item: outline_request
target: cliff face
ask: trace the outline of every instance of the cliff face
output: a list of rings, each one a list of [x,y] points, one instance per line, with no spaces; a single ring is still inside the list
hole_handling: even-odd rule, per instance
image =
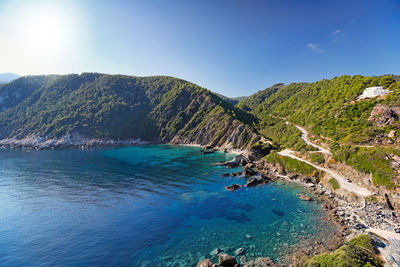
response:
[[[8,84],[0,86],[0,117],[0,144],[42,147],[52,147],[92,145],[106,145],[119,144],[124,140],[129,143],[139,140],[154,142],[170,142],[176,144],[196,144],[216,146],[235,149],[245,149],[259,139],[252,126],[255,122],[254,117],[246,112],[235,107],[209,91],[186,81],[170,77],[138,77],[89,73],[78,75],[24,77]]]

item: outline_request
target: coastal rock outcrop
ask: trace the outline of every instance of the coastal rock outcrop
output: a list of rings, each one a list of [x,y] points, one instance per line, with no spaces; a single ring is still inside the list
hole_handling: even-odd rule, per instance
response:
[[[243,175],[246,177],[252,176],[257,174],[257,172],[250,168],[245,166],[244,168],[243,166]]]
[[[224,187],[226,188],[226,190],[230,191],[234,191],[240,188],[242,186],[239,184],[233,184],[229,186]]]
[[[261,185],[270,183],[270,179],[260,174],[258,174],[249,179],[245,185],[245,187],[249,187]]]
[[[400,107],[389,107],[383,104],[379,104],[374,107],[368,120],[368,121],[373,122],[376,126],[381,127],[383,126],[392,124],[399,119],[400,109]]]

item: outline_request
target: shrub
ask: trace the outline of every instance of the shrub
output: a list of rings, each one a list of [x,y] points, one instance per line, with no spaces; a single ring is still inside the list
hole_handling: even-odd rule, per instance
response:
[[[384,264],[382,260],[378,257],[378,253],[372,242],[371,238],[367,235],[361,235],[348,242],[345,242],[340,248],[333,252],[329,254],[324,254],[315,256],[306,261],[305,266],[316,266],[320,267],[337,266],[383,266]]]
[[[311,162],[319,164],[325,163],[325,159],[323,155],[321,154],[323,153],[312,153],[311,152],[310,157]]]
[[[329,182],[334,190],[336,190],[340,188],[340,186],[336,179],[332,177],[329,181]]]

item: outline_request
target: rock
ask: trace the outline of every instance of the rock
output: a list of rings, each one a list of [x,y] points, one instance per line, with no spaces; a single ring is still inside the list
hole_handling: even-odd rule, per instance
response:
[[[244,263],[243,262],[243,266],[260,267],[266,267],[271,266],[275,267],[279,266],[270,259],[271,258],[265,257],[259,257],[252,261]]]
[[[226,188],[226,190],[230,191],[234,191],[240,188],[242,186],[239,184],[233,184],[229,186],[224,187]]]
[[[311,197],[308,196],[304,194],[296,194],[300,197],[298,198],[304,201],[311,201]]]
[[[353,227],[355,230],[363,230],[367,228],[364,224],[359,223],[357,224]]]
[[[213,264],[209,259],[205,259],[201,261],[200,261],[197,266],[200,267],[212,267],[213,265]]]
[[[232,172],[232,177],[238,176],[242,175],[242,173],[240,170],[239,172],[233,173]]]
[[[252,239],[252,236],[248,234],[247,234],[244,236],[248,239]]]
[[[234,255],[238,255],[236,256],[244,254],[244,248],[239,248],[237,249],[236,249],[234,253],[236,254]]]
[[[400,113],[400,108],[398,107],[393,107],[389,108],[387,105],[381,104],[379,104],[374,107],[368,120],[368,121],[373,122],[376,126],[380,127],[390,124],[388,125],[395,123],[393,122],[397,121]]]
[[[249,168],[253,168],[256,166],[252,163],[247,163],[245,166]]]
[[[394,208],[391,203],[389,197],[387,193],[385,193],[384,196],[386,200],[386,203],[388,207],[390,210],[394,210]]]
[[[232,256],[230,256],[227,254],[220,254],[218,258],[219,262],[220,265],[223,266],[235,266],[233,265],[237,264],[236,258]]]
[[[252,169],[248,167],[243,167],[243,175],[246,177],[253,176],[257,174],[257,172]]]
[[[388,133],[388,137],[391,138],[395,137],[396,131],[392,130]]]
[[[316,185],[313,183],[307,183],[306,185],[309,187],[314,188]]]
[[[270,179],[262,175],[259,174],[249,179],[245,185],[245,187],[257,186],[258,185],[268,184],[270,181]]]
[[[230,176],[230,173],[225,173],[223,174],[220,175],[221,178]]]
[[[221,252],[220,249],[216,248],[209,253],[211,256],[215,256],[219,254]]]

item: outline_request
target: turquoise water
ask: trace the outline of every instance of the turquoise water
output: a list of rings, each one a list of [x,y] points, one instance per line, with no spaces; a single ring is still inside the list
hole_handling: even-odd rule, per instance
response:
[[[206,257],[216,260],[208,254],[216,247],[230,254],[239,247],[244,248],[247,259],[263,256],[268,256],[277,260],[304,239],[327,238],[337,230],[328,223],[318,202],[301,202],[296,195],[304,189],[286,185],[269,185],[252,188],[242,188],[234,192],[225,191],[224,186],[234,183],[245,183],[244,178],[219,178],[222,173],[238,170],[210,165],[214,162],[233,159],[233,155],[220,153],[201,155],[199,148],[166,146],[162,145],[125,148],[51,151],[0,150],[0,265],[9,266],[195,266],[198,261]]]

